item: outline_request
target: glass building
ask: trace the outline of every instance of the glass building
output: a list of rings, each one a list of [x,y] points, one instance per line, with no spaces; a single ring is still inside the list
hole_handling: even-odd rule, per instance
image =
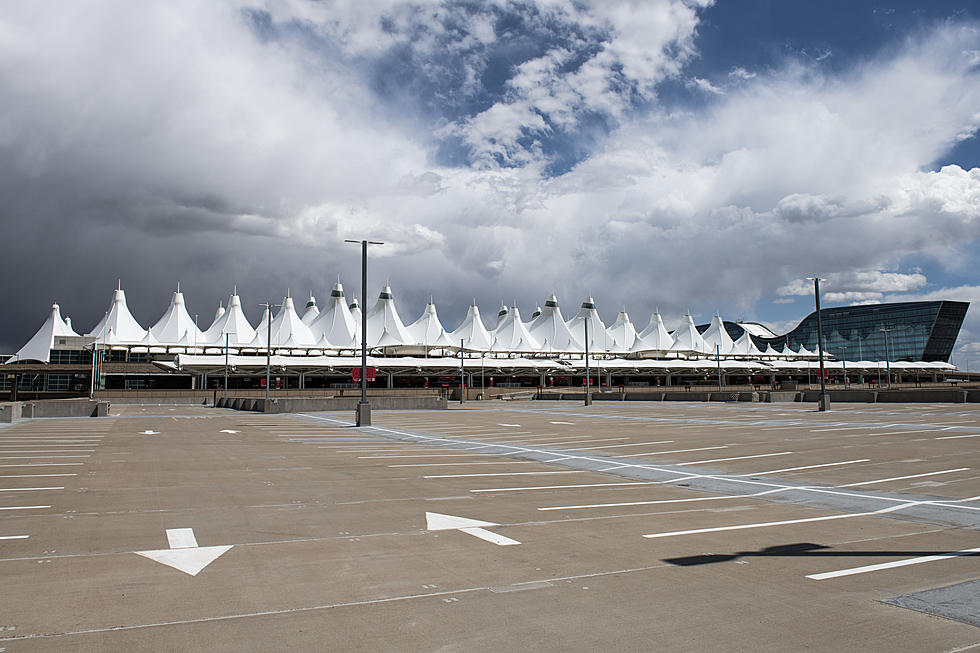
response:
[[[969,306],[968,302],[944,301],[925,301],[826,308],[821,310],[825,345],[824,350],[837,359],[884,361],[935,361],[948,362],[956,339]],[[764,352],[770,343],[775,350],[781,350],[787,343],[791,349],[798,350],[802,346],[814,353],[817,349],[817,327],[816,312],[812,312],[789,333],[773,338],[751,336],[757,347]],[[743,329],[738,324],[726,322],[725,326],[733,338],[741,337]]]

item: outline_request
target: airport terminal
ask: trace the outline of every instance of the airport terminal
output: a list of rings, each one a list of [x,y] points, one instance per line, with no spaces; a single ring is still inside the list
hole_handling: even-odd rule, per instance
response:
[[[385,286],[365,315],[368,363],[373,373],[371,388],[429,389],[459,385],[461,376],[469,389],[580,387],[588,369],[590,381],[596,388],[788,386],[816,381],[820,370],[815,312],[787,334],[776,334],[760,323],[726,321],[716,315],[709,324],[696,325],[690,314],[669,328],[659,313],[653,313],[645,325],[635,325],[624,309],[607,326],[590,296],[566,318],[554,294],[524,319],[518,306],[503,306],[486,322],[474,302],[459,325],[446,329],[431,300],[408,325],[401,319],[391,287]],[[264,390],[302,390],[350,388],[360,363],[362,310],[356,299],[348,300],[339,281],[322,307],[312,295],[298,307],[290,295],[274,306],[266,306],[256,327],[246,317],[237,289],[219,305],[210,325],[203,329],[193,320],[178,286],[160,318],[145,328],[131,314],[121,285],[114,290],[102,320],[80,334],[55,303],[34,336],[4,361],[0,392],[11,398],[83,396],[102,390]],[[957,374],[948,360],[969,304],[951,301],[929,301],[823,308],[825,381],[835,384],[880,387],[904,383],[937,383]]]

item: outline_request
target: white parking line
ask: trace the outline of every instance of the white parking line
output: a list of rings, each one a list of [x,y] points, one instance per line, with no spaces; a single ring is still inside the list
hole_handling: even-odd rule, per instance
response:
[[[694,461],[679,463],[675,463],[676,466],[683,466],[700,464],[718,462],[739,460],[756,458],[789,455],[795,453],[791,451],[744,456],[725,458]]]
[[[511,461],[480,462],[467,462],[445,463],[439,463],[399,464],[386,465],[390,468],[409,467],[453,466],[480,465],[522,464],[529,464],[538,463],[538,461]]]
[[[70,462],[68,463],[28,463],[6,464],[0,464],[0,467],[41,467],[82,465],[85,463],[79,462]]]
[[[556,506],[542,507],[536,509],[540,511],[569,510],[580,509],[630,506],[663,504],[684,503],[749,498],[766,495],[785,491],[785,488],[777,488],[756,493],[745,495],[725,495],[679,499],[654,500],[610,503]]]
[[[619,458],[627,458],[649,456],[669,454],[710,450],[728,448],[728,445],[721,445],[719,446],[704,447],[696,448],[675,450],[639,453],[616,456]]]
[[[971,468],[966,467],[960,468],[924,473],[897,477],[887,478],[841,485],[835,487],[851,487],[875,484],[893,481],[939,475],[969,470]]]
[[[618,483],[604,483],[582,484],[559,485],[497,488],[471,489],[470,492],[476,493],[499,492],[524,491],[564,489],[600,487],[649,485],[658,484],[658,482],[620,482]]]
[[[495,456],[498,454],[484,453],[470,453],[448,454],[439,453],[441,454],[413,454],[403,455],[393,454],[373,456],[358,456],[357,459],[380,459],[403,458],[415,458],[438,457],[461,457],[484,456]]]
[[[657,538],[696,534],[741,530],[795,524],[845,519],[851,518],[877,515],[890,512],[917,505],[924,502],[909,502],[889,507],[876,511],[827,516],[770,522],[754,523],[678,531],[648,534],[642,536],[646,538]]]
[[[50,477],[54,477],[77,476],[77,473],[55,473],[51,474],[33,474],[11,475],[0,475],[0,478],[33,478]]]
[[[30,537],[29,535],[15,535],[11,536],[0,536],[0,540],[9,540],[22,539],[26,539]]]
[[[654,445],[671,443],[675,440],[668,440],[666,441],[651,441],[635,443],[596,446],[588,447],[576,447],[570,448],[574,451],[581,451],[601,449],[630,447]]]
[[[972,434],[952,436],[947,436],[935,438],[937,440],[956,439],[969,438],[980,437],[980,433]]]
[[[93,453],[96,449],[86,449],[64,450],[24,450],[16,449],[18,450],[5,449],[0,451],[0,453],[71,453],[88,451]],[[46,458],[51,456],[42,456]]]
[[[521,472],[499,473],[481,473],[465,474],[443,475],[429,475],[423,476],[424,479],[445,478],[489,477],[527,475],[544,475],[567,474],[586,473],[587,470],[564,470],[560,471]]]
[[[57,455],[51,456],[4,456],[0,457],[0,460],[36,459],[52,459],[75,458],[87,458],[91,455],[71,455],[69,456]]]
[[[0,492],[10,492],[33,491],[56,490],[62,490],[65,488],[62,486],[57,486],[55,487],[45,487],[23,488],[0,488]]]
[[[963,556],[975,555],[980,553],[980,547],[964,550],[906,559],[891,562],[869,565],[836,571],[807,575],[807,579],[822,580],[877,571],[882,570],[930,562]],[[859,551],[854,555],[860,555]]]
[[[52,507],[49,505],[37,505],[33,506],[20,506],[4,507],[0,507],[0,510],[18,510],[41,509],[46,509]]]
[[[854,460],[821,464],[787,468],[757,472],[742,474],[745,476],[760,476],[786,472],[828,467],[867,462],[871,459],[856,459]]]

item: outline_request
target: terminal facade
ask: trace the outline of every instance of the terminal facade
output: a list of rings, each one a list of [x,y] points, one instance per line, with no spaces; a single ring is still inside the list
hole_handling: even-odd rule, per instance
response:
[[[815,379],[819,365],[815,312],[788,333],[779,336],[760,324],[724,321],[717,315],[710,324],[696,326],[689,315],[669,331],[657,312],[643,329],[636,328],[624,310],[608,327],[599,316],[593,298],[587,298],[571,318],[563,316],[557,297],[552,296],[525,321],[517,306],[503,306],[487,325],[475,303],[457,328],[445,330],[431,301],[417,320],[407,325],[399,317],[391,287],[386,286],[366,315],[369,364],[378,371],[373,387],[431,388],[458,384],[460,376],[472,387],[581,385],[588,360],[596,386],[766,384]],[[122,287],[116,289],[104,318],[85,334],[77,333],[56,304],[34,337],[0,367],[0,393],[60,396],[87,394],[100,389],[130,390],[187,389],[263,389],[268,368],[272,388],[344,388],[352,385],[351,371],[360,365],[362,311],[356,301],[348,302],[338,282],[322,310],[312,296],[299,311],[288,296],[253,328],[244,314],[237,292],[220,306],[210,327],[202,330],[191,319],[178,288],[159,321],[144,329],[129,312]],[[933,301],[823,308],[824,364],[830,382],[876,383],[883,373],[895,380],[941,380],[955,370],[948,362],[969,303]]]

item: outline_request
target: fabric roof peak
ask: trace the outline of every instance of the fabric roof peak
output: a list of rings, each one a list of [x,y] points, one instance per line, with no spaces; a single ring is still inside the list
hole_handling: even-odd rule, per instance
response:
[[[54,337],[79,336],[72,329],[69,322],[62,318],[59,304],[53,303],[47,318],[35,334],[8,362],[31,360],[47,363],[50,361],[50,351],[54,344]]]

